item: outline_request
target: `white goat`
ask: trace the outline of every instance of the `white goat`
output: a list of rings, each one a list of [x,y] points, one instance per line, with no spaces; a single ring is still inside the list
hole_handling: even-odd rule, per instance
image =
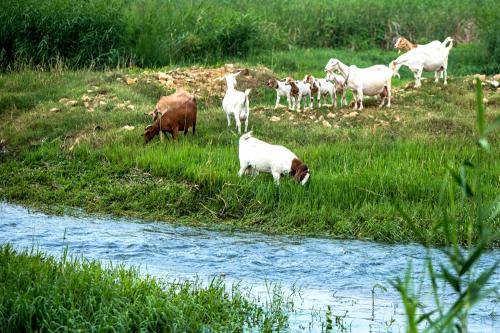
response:
[[[340,107],[345,106],[343,105],[347,106],[346,93],[345,83],[345,79],[343,76],[330,71],[331,72],[327,72],[327,76],[326,79],[331,82],[335,84],[335,105],[337,102],[337,92],[341,93],[341,96]]]
[[[286,97],[287,99],[288,104],[288,108],[291,109],[295,107],[294,104],[292,107],[291,100],[291,87],[290,85],[286,85],[286,81],[280,81],[276,79],[270,79],[267,83],[268,87],[276,90],[276,94],[277,94],[276,100],[275,109],[279,107],[280,96],[281,97]]]
[[[302,99],[304,100],[303,107],[305,110],[307,97],[310,101],[310,108],[313,109],[313,100],[311,92],[311,88],[310,84],[302,81],[297,81],[290,77],[286,77],[286,84],[291,86],[291,92],[292,102],[295,106],[295,110],[300,110],[300,103]]]
[[[444,79],[444,85],[447,85],[447,76],[448,56],[453,44],[453,38],[448,37],[442,42],[435,41],[425,45],[420,45],[417,47],[400,56],[395,60],[391,62],[390,67],[397,73],[401,66],[406,66],[414,73],[415,81],[415,88],[419,88],[421,85],[421,77],[423,71],[435,71],[435,82],[439,83],[439,75],[441,71]]]
[[[237,86],[236,77],[242,72],[238,72],[234,74],[229,74],[225,75],[227,85],[227,89],[225,95],[223,99],[222,105],[227,117],[228,127],[230,127],[230,115],[233,114],[235,119],[237,129],[239,134],[241,134],[241,121],[245,121],[245,133],[248,128],[249,112],[250,114],[249,104],[249,100],[248,96],[252,89],[248,89],[243,92],[236,90],[236,84]]]
[[[359,103],[359,110],[363,110],[363,99],[364,95],[370,96],[379,95],[383,98],[379,107],[383,106],[386,99],[388,98],[387,107],[390,107],[391,97],[391,81],[394,71],[385,65],[377,65],[366,68],[359,68],[354,65],[348,66],[344,64],[337,59],[331,58],[325,67],[325,71],[330,72],[337,69],[345,79],[345,86],[353,91],[355,102],[354,109],[358,109],[358,101]]]
[[[306,75],[303,81],[310,84],[312,95],[317,94],[318,107],[321,108],[321,96],[330,95],[332,104],[331,105],[336,108],[336,88],[335,84],[331,82],[326,79],[317,79],[310,75]]]
[[[282,175],[290,175],[300,184],[305,185],[310,176],[309,169],[295,154],[285,147],[278,145],[273,145],[252,137],[252,133],[250,132],[241,136],[239,140],[239,153],[240,169],[238,173],[239,178],[246,173],[255,175],[261,172],[266,172],[271,173],[277,185]]]

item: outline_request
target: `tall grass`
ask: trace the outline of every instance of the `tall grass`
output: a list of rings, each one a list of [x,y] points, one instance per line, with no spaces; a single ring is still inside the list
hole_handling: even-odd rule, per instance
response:
[[[476,22],[490,55],[489,61],[497,66],[489,71],[498,70],[498,60],[496,48],[499,8],[487,0],[474,2],[463,0],[456,1],[448,0],[443,1],[421,0],[409,2],[401,0],[385,1],[368,0],[328,1],[324,0],[290,1],[239,0],[235,1],[218,0],[204,1],[200,0],[184,1],[162,0],[102,0],[48,1],[21,0],[0,2],[0,67],[5,68],[17,62],[28,62],[45,66],[61,58],[70,67],[126,65],[130,63],[143,66],[160,66],[183,63],[211,63],[232,57],[243,57],[299,47],[308,48],[314,47],[363,49],[370,47],[390,49],[397,35],[404,35],[418,43],[461,34],[460,27],[469,22]]]
[[[446,247],[442,249],[448,262],[440,262],[437,271],[432,256],[428,255],[424,278],[429,280],[432,287],[430,292],[433,297],[433,304],[425,306],[420,293],[414,284],[412,267],[410,262],[404,277],[392,281],[393,286],[399,291],[404,304],[407,320],[407,333],[428,332],[468,332],[468,317],[470,309],[482,299],[492,293],[498,293],[498,285],[488,286],[488,282],[499,266],[500,261],[496,260],[491,266],[481,272],[475,271],[475,266],[489,245],[496,241],[500,236],[499,228],[492,228],[489,222],[498,218],[500,211],[500,201],[498,197],[490,201],[483,196],[484,175],[481,166],[484,162],[485,156],[492,153],[488,137],[500,124],[500,116],[488,125],[483,102],[481,82],[478,78],[476,84],[477,114],[477,153],[473,160],[464,160],[457,170],[450,168],[450,172],[453,182],[445,184],[445,193],[442,197],[443,216],[434,223],[433,229],[443,232]],[[475,220],[458,219],[454,213],[458,206],[472,201],[475,211]],[[441,300],[440,294],[446,290],[455,298],[449,306]],[[459,202],[453,194],[457,186],[461,194]],[[467,239],[465,250],[460,245],[459,238]],[[407,217],[408,223],[413,223],[412,219]]]
[[[15,252],[10,245],[1,245],[0,250],[0,332],[50,331],[151,332],[240,332],[247,330],[270,332],[287,328],[288,313],[294,306],[285,295],[277,293],[279,288],[271,288],[268,303],[261,303],[240,290],[238,286],[227,287],[222,279],[213,279],[206,287],[199,281],[167,282],[151,277],[141,277],[138,270],[120,265],[108,267],[97,262],[70,256],[65,252],[60,260],[37,251]]]

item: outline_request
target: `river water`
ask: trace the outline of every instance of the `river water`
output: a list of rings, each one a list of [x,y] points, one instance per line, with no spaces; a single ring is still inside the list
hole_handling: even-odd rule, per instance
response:
[[[404,332],[404,312],[399,295],[389,284],[389,280],[402,275],[411,259],[415,273],[422,272],[427,250],[420,245],[391,245],[360,241],[269,235],[244,232],[225,232],[160,223],[123,219],[87,217],[52,216],[30,211],[22,207],[0,202],[0,243],[10,242],[18,249],[36,247],[48,254],[60,256],[67,245],[72,255],[80,254],[90,259],[139,266],[141,273],[168,279],[200,279],[207,281],[215,276],[223,276],[228,283],[239,282],[241,286],[250,288],[258,296],[266,293],[266,283],[279,282],[284,290],[300,289],[300,295],[295,302],[298,310],[291,315],[290,332],[321,332],[321,326],[325,319],[325,309],[329,304],[333,315],[342,318],[339,324],[349,327],[355,332]],[[469,319],[470,332],[500,332],[499,299],[491,295],[474,308]],[[482,259],[477,269],[488,267],[500,258],[500,250],[491,250]],[[444,257],[438,250],[431,250],[435,262],[444,262]],[[491,282],[491,286],[500,284],[500,275],[496,271]],[[441,299],[451,302],[453,298],[449,291],[444,291]],[[374,308],[372,304],[372,289],[378,284],[387,289],[375,287]],[[425,282],[421,290],[430,290]]]

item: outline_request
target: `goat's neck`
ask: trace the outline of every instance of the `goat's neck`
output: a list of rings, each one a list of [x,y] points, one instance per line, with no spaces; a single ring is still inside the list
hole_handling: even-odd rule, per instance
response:
[[[409,50],[413,49],[417,47],[417,44],[415,44],[411,42],[408,40],[406,40],[406,48]]]
[[[343,63],[339,61],[338,64],[339,70],[342,75],[344,78],[345,80],[348,77],[349,73],[350,70],[348,66]]]

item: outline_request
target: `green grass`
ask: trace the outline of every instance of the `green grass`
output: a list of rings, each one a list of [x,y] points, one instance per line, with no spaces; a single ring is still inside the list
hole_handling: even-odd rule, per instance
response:
[[[152,277],[141,277],[137,269],[122,266],[105,266],[96,261],[90,261],[83,258],[70,257],[65,251],[61,259],[45,255],[37,250],[16,252],[10,245],[0,245],[0,332],[56,331],[147,332],[240,332],[246,329],[268,332],[279,330],[287,326],[289,312],[293,306],[290,300],[279,292],[279,288],[270,289],[269,300],[265,303],[259,302],[235,285],[227,287],[222,279],[214,279],[205,287],[200,281],[168,282]]]
[[[428,239],[435,244],[442,244],[442,235],[431,228],[432,223],[441,213],[440,197],[443,191],[451,191],[458,198],[461,192],[451,184],[442,184],[448,167],[474,158],[475,150],[470,137],[475,135],[474,89],[471,80],[451,75],[448,88],[426,80],[421,90],[401,89],[408,81],[394,80],[396,87],[392,108],[379,110],[373,100],[366,100],[366,109],[356,116],[348,117],[350,110],[333,111],[337,117],[328,120],[334,127],[326,128],[308,117],[326,116],[331,110],[324,108],[318,111],[293,115],[282,110],[271,110],[276,94],[263,86],[266,77],[259,77],[259,86],[252,91],[250,127],[255,136],[272,143],[286,145],[307,163],[312,174],[309,186],[301,187],[286,178],[278,188],[268,174],[238,179],[237,136],[233,128],[228,129],[220,106],[221,94],[200,91],[197,134],[183,137],[176,144],[169,140],[161,144],[156,137],[151,144],[143,146],[142,131],[149,121],[142,113],[150,111],[164,90],[153,79],[155,71],[132,70],[125,72],[61,71],[45,72],[28,70],[2,75],[0,79],[0,140],[5,139],[7,152],[0,154],[0,197],[52,213],[71,213],[71,208],[83,208],[87,213],[109,214],[217,227],[232,227],[276,233],[324,235],[342,238],[369,239],[386,242],[422,242]],[[491,134],[492,152],[484,164],[484,198],[490,200],[497,196],[499,185],[498,134]],[[294,76],[301,78],[310,67],[319,74],[329,55],[325,50],[309,51],[322,57],[312,65],[300,59]],[[500,93],[485,89],[489,120],[499,113]],[[108,103],[88,113],[80,98],[85,94]],[[378,51],[369,52],[365,57],[343,50],[341,55],[358,63],[382,56]],[[467,222],[473,219],[473,205],[467,202],[455,212]],[[405,222],[397,207],[402,209],[415,219],[418,233]],[[57,101],[63,97],[79,99],[79,105],[72,108],[63,106]],[[125,75],[139,78],[139,83],[129,86],[116,79]],[[126,100],[136,107],[132,110],[116,106]],[[466,230],[459,230],[460,242],[466,241]],[[276,123],[268,121],[273,114],[283,119]],[[132,131],[121,130],[124,125],[136,126]],[[490,222],[495,229],[500,225],[498,219]],[[288,74],[276,66],[279,76]],[[60,112],[49,112],[52,107],[60,107]]]

